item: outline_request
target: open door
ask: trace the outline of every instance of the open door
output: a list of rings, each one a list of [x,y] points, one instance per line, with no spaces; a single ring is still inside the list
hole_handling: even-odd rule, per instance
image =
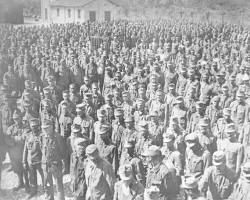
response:
[[[105,11],[104,15],[105,13],[105,21],[110,22],[111,20],[111,12],[109,11]]]
[[[96,21],[96,11],[90,11],[89,14],[89,18],[90,22],[92,22]]]

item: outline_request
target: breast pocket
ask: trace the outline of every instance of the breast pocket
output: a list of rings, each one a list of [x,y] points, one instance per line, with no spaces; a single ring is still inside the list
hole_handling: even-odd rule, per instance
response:
[[[198,172],[202,172],[203,168],[203,164],[202,160],[194,160],[192,164],[193,170],[194,173]]]

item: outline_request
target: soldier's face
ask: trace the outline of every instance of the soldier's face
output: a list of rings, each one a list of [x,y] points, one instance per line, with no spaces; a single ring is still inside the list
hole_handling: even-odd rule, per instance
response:
[[[126,122],[125,124],[126,128],[131,129],[133,126],[133,122]]]
[[[39,136],[39,126],[32,126],[31,129],[33,134],[37,136],[38,134]]]
[[[105,121],[105,116],[99,116],[101,115],[97,116],[98,117],[98,121],[102,122]]]
[[[69,98],[69,94],[68,93],[64,93],[63,95],[63,99],[66,100],[70,99]]]

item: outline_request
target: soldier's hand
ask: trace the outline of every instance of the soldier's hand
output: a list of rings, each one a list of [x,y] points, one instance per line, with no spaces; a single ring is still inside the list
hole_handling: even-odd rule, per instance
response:
[[[26,169],[27,169],[28,165],[27,167],[27,163],[23,163],[23,168]]]

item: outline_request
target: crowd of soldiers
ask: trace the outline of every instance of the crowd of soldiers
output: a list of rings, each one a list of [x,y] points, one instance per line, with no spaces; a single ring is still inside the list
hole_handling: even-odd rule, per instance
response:
[[[75,200],[175,200],[179,199],[188,200],[202,199],[213,200],[250,200],[250,158],[249,154],[250,136],[250,39],[249,31],[242,26],[227,24],[211,24],[159,19],[152,21],[120,21],[40,26],[21,26],[1,25],[0,30],[0,68],[1,92],[0,127],[0,164],[9,155],[11,167],[18,177],[18,184],[14,191],[25,188],[29,199],[38,194],[37,173],[41,178],[44,192],[47,200],[54,200],[53,180],[55,181],[58,200],[65,200],[63,175],[70,174],[72,194]]]

